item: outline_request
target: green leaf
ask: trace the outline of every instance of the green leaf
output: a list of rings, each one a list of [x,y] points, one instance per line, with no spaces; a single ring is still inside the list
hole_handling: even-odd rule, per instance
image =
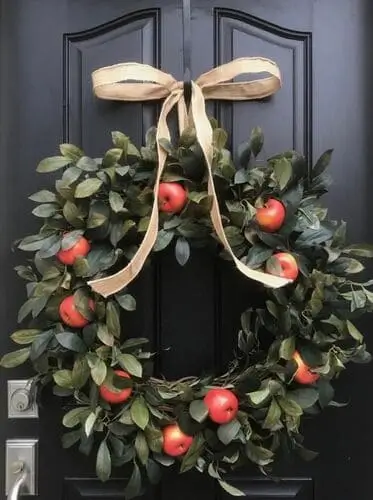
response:
[[[82,150],[76,146],[72,144],[64,143],[65,144],[60,144],[59,148],[62,155],[67,158],[74,162],[78,161],[83,155],[84,154]]]
[[[292,359],[295,349],[296,345],[295,341],[295,337],[289,337],[285,339],[281,342],[279,353],[279,354],[282,359],[288,360]]]
[[[245,449],[247,457],[253,462],[261,466],[267,465],[273,461],[273,452],[263,447],[256,445],[249,440],[246,444]]]
[[[161,478],[161,469],[157,463],[153,460],[149,459],[146,464],[146,468],[147,474],[149,481],[152,485],[155,485],[159,483]]]
[[[137,456],[140,461],[143,465],[146,465],[149,457],[149,449],[147,443],[147,441],[143,432],[139,431],[136,436],[135,441],[135,448]]]
[[[175,256],[178,263],[182,266],[186,264],[189,259],[190,255],[190,247],[188,241],[183,237],[179,237],[176,242],[175,249]]]
[[[81,439],[81,432],[80,430],[76,430],[64,434],[62,437],[62,447],[65,449],[72,447],[75,444]]]
[[[89,437],[92,433],[94,426],[97,420],[97,416],[98,416],[97,412],[91,412],[88,416],[85,422],[84,429],[86,436]]]
[[[73,247],[81,238],[83,234],[83,230],[74,230],[63,235],[61,246],[62,250],[67,250]]]
[[[90,412],[90,407],[84,406],[86,407],[82,407],[74,408],[64,415],[62,422],[64,426],[68,428],[72,428],[78,425],[83,421],[84,421]]]
[[[196,400],[192,401],[189,407],[189,412],[192,418],[198,422],[203,422],[207,417],[209,412],[208,408],[204,402],[203,400]]]
[[[52,157],[49,157],[42,160],[38,165],[36,170],[40,173],[46,173],[55,171],[66,166],[70,163],[71,163],[70,159],[66,158],[62,156],[56,156]]]
[[[78,389],[82,388],[86,384],[88,380],[90,375],[90,370],[86,358],[82,357],[75,360],[72,372],[72,383],[73,387]]]
[[[239,170],[238,171],[237,173],[242,171],[246,173],[245,169],[248,165],[250,160],[251,154],[250,144],[246,141],[245,141],[238,146],[238,150],[237,151],[239,162],[243,169]],[[247,182],[247,175],[245,179],[243,182]],[[237,182],[235,177],[235,184],[239,183],[241,182]]]
[[[109,202],[112,209],[115,213],[119,212],[123,209],[124,201],[120,194],[114,191],[110,191],[109,196]]]
[[[202,434],[203,433],[199,433],[194,436],[193,441],[187,452],[184,456],[180,466],[180,473],[183,473],[193,468],[197,463],[198,459],[201,455],[203,451],[205,442],[204,438]]]
[[[0,366],[4,368],[13,368],[18,366],[24,363],[29,358],[30,354],[30,349],[28,346],[27,348],[23,348],[19,350],[6,354],[1,358],[0,362]]]
[[[290,161],[286,158],[282,158],[275,161],[274,166],[274,171],[275,177],[281,190],[284,190],[290,180],[292,176],[292,166]]]
[[[69,332],[64,332],[62,333],[56,334],[56,338],[59,344],[66,349],[71,351],[80,353],[82,352],[86,352],[87,348],[83,341],[77,334]]]
[[[305,409],[310,407],[314,405],[318,400],[319,395],[317,390],[313,388],[306,388],[302,389],[298,389],[287,393],[288,398],[296,402],[300,407],[300,408]]]
[[[228,136],[227,132],[223,129],[219,128],[213,130],[213,143],[215,147],[219,150],[222,150],[225,146],[227,142]]]
[[[229,494],[232,496],[246,496],[246,493],[242,491],[223,480],[219,479],[218,481],[220,486]]]
[[[83,181],[79,184],[77,186],[75,192],[75,198],[86,198],[91,196],[98,191],[101,188],[103,181],[97,178],[90,178]]]
[[[266,388],[256,391],[248,393],[248,395],[252,403],[257,406],[262,404],[271,394],[270,390],[266,386]]]
[[[100,323],[98,327],[97,334],[97,336],[105,346],[113,346],[114,344],[114,338],[113,334],[108,331],[107,325]]]
[[[65,170],[62,177],[62,181],[65,185],[69,186],[73,183],[81,176],[82,172],[80,169],[74,166],[71,166]]]
[[[55,215],[58,209],[58,205],[51,203],[45,203],[40,205],[39,205],[35,208],[32,210],[32,214],[38,217],[45,218],[51,217],[51,216]]]
[[[323,153],[317,161],[312,170],[312,177],[316,177],[320,175],[325,171],[329,164],[330,163],[333,151],[334,150],[330,149]]]
[[[226,424],[221,425],[218,427],[217,434],[219,439],[223,444],[228,445],[237,435],[241,427],[241,426],[240,422],[236,419],[235,419],[230,422]]]
[[[168,139],[164,138],[160,138],[158,141],[159,145],[170,155],[171,155],[174,153],[174,149],[171,143]]]
[[[301,407],[298,403],[291,399],[287,399],[283,397],[279,397],[278,402],[284,412],[288,415],[292,417],[298,417],[302,415],[303,411]]]
[[[281,265],[278,260],[275,256],[272,256],[267,260],[266,265],[266,271],[271,274],[279,276],[281,276],[282,272],[282,268]]]
[[[37,329],[23,329],[15,332],[11,335],[11,339],[16,343],[20,345],[26,345],[32,343],[38,336],[41,332],[41,330]]]
[[[113,131],[111,134],[113,143],[116,148],[119,148],[126,151],[126,150],[128,146],[129,139],[126,135],[119,131]]]
[[[79,160],[76,165],[79,169],[88,172],[93,172],[98,170],[98,165],[96,161],[86,156],[82,156]]]
[[[56,197],[55,193],[52,192],[47,190],[42,190],[35,193],[29,197],[30,200],[41,203],[53,203],[57,201],[57,197]]]
[[[158,251],[164,250],[171,242],[175,234],[171,231],[167,231],[163,229],[161,229],[158,233],[156,241],[153,248],[153,251],[157,252]]]
[[[96,473],[99,479],[104,482],[110,478],[111,472],[111,457],[109,449],[107,445],[106,440],[103,440],[100,445],[98,450],[96,462]]]
[[[63,208],[63,214],[67,222],[68,222],[74,227],[79,227],[79,228],[83,226],[83,222],[82,215],[77,205],[74,203],[68,200],[65,204]]]
[[[120,366],[130,374],[140,378],[142,377],[142,366],[141,364],[136,357],[130,354],[123,353],[125,354],[120,354],[117,359],[118,362]]]
[[[124,151],[120,148],[112,148],[106,152],[102,162],[102,165],[106,168],[112,167],[118,164],[118,163],[122,156],[123,152]]]
[[[159,453],[162,451],[163,439],[163,434],[161,430],[150,425],[148,425],[145,430],[145,434],[149,448],[155,453]]]
[[[330,240],[333,236],[333,231],[328,227],[321,225],[319,229],[307,229],[296,239],[296,244],[303,247],[309,247],[323,243]]]
[[[364,337],[363,336],[357,328],[348,320],[346,321],[347,329],[352,338],[354,338],[357,342],[361,343],[364,341]]]
[[[96,385],[101,386],[105,380],[107,375],[107,367],[104,361],[100,359],[97,358],[96,362],[95,363],[91,368],[91,374],[92,378],[96,384]]]
[[[141,489],[141,475],[140,470],[135,461],[133,465],[133,470],[131,476],[127,485],[124,491],[124,496],[126,500],[131,500],[136,497],[139,496]]]
[[[121,330],[120,321],[120,316],[119,312],[118,307],[113,301],[108,301],[106,308],[106,321],[108,332],[114,336],[119,339]]]
[[[249,251],[246,257],[246,265],[254,269],[259,268],[266,261],[272,256],[273,249],[259,244],[255,244],[257,245],[252,246]]]
[[[59,234],[54,234],[47,239],[49,240],[44,240],[43,244],[40,249],[38,253],[38,257],[42,259],[50,258],[51,257],[57,254],[61,247],[61,238]]]
[[[73,388],[72,377],[72,372],[69,370],[59,370],[54,373],[53,374],[53,378],[56,384],[61,387],[68,388]]]
[[[131,406],[130,413],[133,421],[140,429],[144,430],[149,422],[149,410],[142,396],[136,398],[133,402]]]
[[[282,427],[281,418],[281,409],[278,404],[275,398],[273,398],[270,405],[265,419],[263,423],[263,428],[266,429],[272,430],[276,430]]]
[[[357,257],[369,258],[373,258],[373,246],[372,244],[368,244],[362,243],[364,244],[353,244],[348,246],[347,248],[343,249],[343,253],[353,255]]]
[[[128,311],[132,311],[136,310],[136,300],[132,295],[128,294],[121,295],[116,293],[115,298],[119,304],[124,310]]]
[[[30,357],[32,361],[33,361],[39,358],[46,350],[49,344],[54,336],[54,332],[50,330],[43,333],[39,334],[33,342],[31,348]]]
[[[261,128],[260,127],[256,127],[252,130],[250,140],[250,150],[256,158],[262,149],[264,142],[264,135]]]

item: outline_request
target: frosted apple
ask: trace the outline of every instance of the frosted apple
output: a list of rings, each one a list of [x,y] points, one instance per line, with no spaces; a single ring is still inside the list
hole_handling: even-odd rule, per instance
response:
[[[223,388],[213,388],[208,391],[204,399],[204,402],[208,409],[210,419],[215,422],[221,424],[225,424],[231,421],[236,417],[238,410],[238,400],[235,394],[230,390]]]
[[[317,381],[321,376],[317,373],[313,373],[310,368],[303,360],[299,352],[295,351],[293,355],[293,359],[297,365],[297,369],[294,376],[294,380],[301,384],[311,384]]]
[[[280,252],[273,255],[272,258],[276,260],[281,268],[281,273],[276,273],[278,276],[293,280],[294,280],[298,277],[299,271],[298,265],[296,260],[291,253],[284,252]],[[266,271],[271,274],[275,274],[267,265]]]
[[[56,256],[60,262],[66,265],[73,265],[75,261],[78,257],[85,257],[89,253],[90,249],[90,244],[86,238],[82,237],[72,246],[68,249],[59,251]]]
[[[265,203],[264,207],[258,208],[256,212],[256,220],[259,226],[263,231],[270,232],[274,232],[280,229],[283,224],[286,215],[286,211],[284,205],[279,201],[273,198],[271,198]]]
[[[82,328],[88,324],[89,320],[80,313],[76,307],[73,294],[65,298],[61,303],[59,307],[59,314],[62,321],[67,325],[74,328]],[[89,307],[93,312],[94,308],[94,303],[91,298],[89,301]]]
[[[170,456],[176,457],[182,455],[187,452],[191,445],[193,441],[193,437],[183,433],[177,423],[166,426],[163,430],[163,449],[164,453]]]
[[[132,388],[125,388],[118,392],[114,392],[108,388],[105,384],[101,385],[99,390],[101,398],[108,402],[112,404],[119,404],[126,401],[131,396],[132,392]],[[130,375],[126,372],[121,370],[115,370],[114,372],[117,376],[130,379]]]
[[[159,184],[158,202],[159,200],[159,210],[168,213],[179,213],[183,209],[186,204],[187,200],[187,192],[184,187],[180,184],[175,182],[164,182]]]

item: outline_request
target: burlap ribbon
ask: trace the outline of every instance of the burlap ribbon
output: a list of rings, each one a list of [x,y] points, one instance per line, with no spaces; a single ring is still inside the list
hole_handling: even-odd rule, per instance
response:
[[[154,186],[154,200],[149,225],[142,242],[135,255],[125,268],[110,276],[88,282],[94,291],[106,297],[119,291],[131,282],[140,272],[157,239],[159,219],[158,197],[159,185],[167,157],[166,153],[160,144],[160,139],[165,138],[170,140],[170,133],[167,122],[167,118],[171,110],[177,105],[180,134],[186,126],[190,115],[194,125],[197,139],[201,147],[206,162],[208,177],[208,193],[212,197],[211,220],[217,236],[241,273],[247,277],[274,288],[286,285],[289,280],[252,269],[243,264],[234,254],[225,235],[213,180],[212,164],[213,154],[213,131],[205,110],[205,99],[214,99],[234,101],[260,99],[274,94],[281,87],[281,78],[278,66],[270,60],[263,58],[238,58],[203,74],[195,81],[191,82],[191,91],[190,113],[187,112],[184,96],[184,83],[176,80],[173,76],[148,65],[136,63],[124,63],[98,69],[92,75],[94,92],[100,99],[141,102],[165,98],[158,120],[156,139],[158,155],[158,169]],[[232,82],[231,80],[241,74],[258,73],[270,73],[270,76],[256,80],[241,82]]]

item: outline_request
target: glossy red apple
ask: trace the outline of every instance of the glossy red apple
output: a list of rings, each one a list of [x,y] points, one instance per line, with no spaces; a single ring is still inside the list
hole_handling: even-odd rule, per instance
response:
[[[82,328],[87,325],[90,321],[81,314],[76,307],[73,294],[65,298],[61,303],[59,307],[59,314],[62,321],[67,325],[74,328]],[[92,311],[94,311],[94,303],[91,298],[89,301],[89,306]]]
[[[68,249],[59,251],[56,256],[60,262],[66,265],[73,265],[75,261],[78,257],[85,257],[89,253],[90,249],[90,244],[87,239],[82,236],[73,246]]]
[[[187,452],[191,445],[193,441],[193,437],[183,433],[177,423],[166,426],[163,430],[163,449],[164,453],[170,456],[176,457],[182,455]]]
[[[132,388],[126,388],[118,392],[114,392],[109,389],[105,384],[101,385],[99,390],[101,398],[109,403],[114,404],[118,404],[128,400],[132,393]],[[115,370],[114,373],[118,376],[124,378],[131,378],[127,372],[120,370]]]
[[[299,271],[298,265],[296,260],[291,253],[284,252],[280,252],[273,255],[272,258],[277,260],[281,268],[281,273],[274,273],[267,265],[266,271],[271,274],[275,274],[282,277],[289,279],[294,280],[298,277]]]
[[[264,207],[258,208],[256,214],[256,220],[259,226],[263,231],[270,232],[274,232],[280,229],[285,219],[286,213],[284,205],[279,201],[273,198],[271,198],[265,203]]]
[[[310,368],[303,360],[300,355],[298,351],[295,351],[293,355],[293,359],[296,363],[298,368],[297,369],[294,376],[294,380],[301,384],[311,384],[317,381],[321,376],[317,373],[313,373]]]
[[[187,192],[181,184],[174,182],[164,182],[159,184],[159,192],[158,196],[159,204],[159,210],[168,213],[177,213],[181,211],[184,207],[187,201]]]
[[[236,417],[238,410],[238,400],[235,394],[230,390],[223,388],[215,388],[209,390],[205,396],[204,401],[208,409],[210,419],[214,422],[221,424],[225,424],[231,421]]]

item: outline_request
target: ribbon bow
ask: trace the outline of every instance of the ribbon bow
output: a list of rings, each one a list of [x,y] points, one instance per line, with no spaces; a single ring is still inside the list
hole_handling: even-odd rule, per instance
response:
[[[92,73],[93,89],[96,96],[102,99],[124,101],[147,101],[165,98],[161,110],[157,126],[156,141],[158,156],[158,168],[154,188],[154,200],[149,224],[142,242],[132,260],[120,271],[110,276],[88,282],[94,291],[106,297],[117,292],[127,285],[139,274],[157,238],[159,220],[158,193],[162,174],[167,158],[167,154],[160,144],[162,138],[170,139],[170,133],[167,123],[167,118],[171,110],[177,105],[180,134],[186,128],[188,117],[184,96],[184,83],[176,80],[173,76],[151,66],[137,63],[123,63],[98,69]],[[237,59],[217,67],[203,74],[195,81],[190,82],[191,86],[190,110],[196,133],[196,137],[205,158],[208,174],[208,194],[212,197],[211,219],[215,232],[226,250],[232,258],[239,271],[247,277],[273,288],[277,288],[288,284],[290,280],[251,269],[242,263],[234,254],[225,235],[213,180],[212,164],[213,154],[213,131],[205,110],[205,99],[230,100],[234,101],[260,99],[274,94],[281,87],[281,78],[279,68],[273,61],[263,58],[250,58]],[[241,82],[232,82],[231,80],[241,74],[258,73],[267,72],[271,76],[256,80]]]

